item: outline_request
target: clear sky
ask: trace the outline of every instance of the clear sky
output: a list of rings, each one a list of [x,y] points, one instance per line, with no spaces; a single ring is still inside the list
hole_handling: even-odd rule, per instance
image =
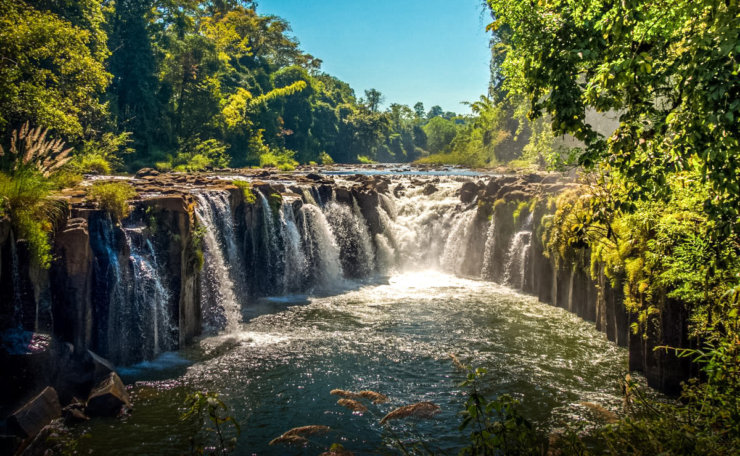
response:
[[[303,50],[322,60],[322,70],[349,83],[358,96],[364,96],[364,90],[376,87],[385,97],[384,107],[396,102],[411,106],[421,100],[427,110],[436,103],[446,111],[470,112],[460,101],[474,101],[487,92],[490,54],[485,26],[491,19],[480,0],[257,0],[259,14],[273,14],[288,20]]]

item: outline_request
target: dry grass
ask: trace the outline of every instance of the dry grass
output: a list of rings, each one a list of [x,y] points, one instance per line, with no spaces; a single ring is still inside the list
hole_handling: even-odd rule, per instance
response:
[[[369,390],[364,390],[357,393],[360,397],[365,398],[371,400],[375,404],[385,403],[389,401],[388,397],[380,393]]]
[[[304,445],[308,443],[308,440],[303,436],[325,433],[331,430],[331,427],[320,425],[309,425],[307,426],[303,426],[290,429],[278,437],[269,442],[269,445],[284,444]]]
[[[333,389],[329,394],[340,396],[347,399],[358,399],[362,398],[371,400],[375,404],[384,403],[388,401],[388,397],[380,393],[369,390],[365,390],[358,392],[354,392],[346,390],[338,389]]]
[[[11,135],[9,153],[16,156],[10,159],[15,162],[15,168],[25,165],[33,166],[45,177],[49,177],[52,173],[70,161],[72,148],[64,148],[64,142],[59,139],[46,139],[48,129],[36,128],[30,128],[28,121],[18,130],[14,130]],[[0,145],[0,158],[5,155],[4,149]]]
[[[287,435],[283,434],[269,442],[270,447],[271,446],[279,444],[300,445],[304,445],[308,444],[308,440],[300,435]]]
[[[353,399],[343,398],[337,401],[337,404],[353,411],[354,412],[359,412],[363,413],[368,411],[367,407],[358,401]]]
[[[380,424],[383,424],[388,421],[396,419],[400,419],[409,417],[422,418],[431,418],[440,412],[440,407],[431,402],[420,402],[409,405],[400,407],[390,412],[381,419]]]
[[[451,353],[450,352],[449,357],[452,359],[453,363],[458,369],[463,370],[468,370],[468,367],[463,364],[462,363],[457,357],[455,354]]]
[[[350,399],[355,399],[360,398],[359,394],[351,391],[339,389],[334,389],[330,391],[330,394],[339,396]]]

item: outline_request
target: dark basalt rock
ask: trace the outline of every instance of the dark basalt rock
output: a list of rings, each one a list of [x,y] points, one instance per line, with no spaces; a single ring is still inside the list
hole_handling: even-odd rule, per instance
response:
[[[24,438],[33,437],[45,426],[49,424],[52,420],[61,417],[61,408],[58,396],[53,387],[47,387],[35,397],[11,415],[8,419],[8,427],[14,433]]]
[[[467,204],[473,201],[478,194],[479,188],[477,184],[473,182],[467,182],[463,184],[460,190],[460,196],[461,202]]]
[[[123,383],[118,375],[113,371],[103,381],[98,384],[90,394],[85,410],[87,415],[92,416],[117,416],[121,411],[123,407],[130,408],[131,404],[128,393]]]
[[[136,178],[141,178],[153,176],[158,176],[160,175],[159,171],[156,170],[152,168],[143,168],[138,171],[135,175]]]
[[[427,184],[426,184],[423,190],[423,194],[427,196],[437,192],[438,188],[431,183]]]

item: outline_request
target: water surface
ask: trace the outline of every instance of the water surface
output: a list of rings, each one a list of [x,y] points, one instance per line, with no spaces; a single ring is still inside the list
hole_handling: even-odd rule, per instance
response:
[[[610,343],[590,324],[573,315],[493,283],[464,279],[434,271],[398,273],[379,283],[356,284],[336,295],[320,297],[301,295],[263,299],[244,308],[244,321],[235,332],[205,338],[178,354],[164,354],[159,360],[124,371],[126,382],[139,381],[134,389],[135,411],[121,423],[111,420],[95,420],[86,427],[88,438],[82,439],[81,450],[95,454],[186,454],[194,429],[178,420],[185,394],[195,389],[219,392],[242,427],[235,454],[319,454],[337,441],[356,454],[393,453],[392,433],[407,441],[422,439],[433,449],[454,454],[465,441],[457,429],[466,392],[458,385],[466,376],[449,358],[452,353],[467,365],[488,367],[484,391],[491,398],[507,392],[521,400],[524,413],[541,427],[550,427],[588,415],[580,401],[596,402],[615,411],[620,407],[619,378],[626,368],[626,351]],[[431,401],[441,406],[441,413],[434,420],[394,422],[390,431],[379,425],[379,418],[395,407],[419,401]],[[330,392],[334,388],[377,391],[391,397],[388,404],[370,405],[370,411],[361,416],[339,406]],[[290,428],[310,424],[329,425],[333,430],[329,435],[312,437],[308,448],[270,447],[268,442]]]

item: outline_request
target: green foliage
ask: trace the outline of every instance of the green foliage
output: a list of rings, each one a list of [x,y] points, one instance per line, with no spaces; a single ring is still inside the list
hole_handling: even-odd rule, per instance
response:
[[[738,72],[740,4],[720,0],[686,0],[650,2],[614,2],[561,0],[546,2],[521,2],[514,0],[488,0],[495,17],[491,30],[505,32],[507,52],[501,69],[506,77],[505,90],[528,97],[531,104],[530,118],[547,114],[555,136],[571,134],[586,146],[582,152],[573,157],[586,168],[603,167],[609,174],[623,179],[623,197],[626,202],[671,198],[672,187],[666,184],[671,176],[684,170],[696,169],[709,190],[702,204],[710,220],[717,223],[714,237],[736,234],[740,225],[740,178],[734,158],[739,146],[738,118],[740,114]],[[586,116],[587,108],[602,112],[620,112],[619,123],[603,134]]]
[[[357,157],[357,161],[362,164],[369,164],[378,163],[367,156],[362,155],[358,155]]]
[[[107,212],[113,219],[118,221],[122,220],[128,216],[130,212],[130,208],[128,202],[138,194],[128,182],[96,182],[88,191],[87,198],[96,203],[100,209]]]
[[[498,454],[515,455],[539,455],[544,454],[547,447],[547,442],[542,433],[536,430],[532,424],[519,414],[517,407],[518,402],[507,395],[503,395],[494,400],[488,400],[480,391],[480,384],[487,372],[486,368],[468,369],[467,379],[460,386],[469,387],[468,397],[466,401],[460,430],[470,429],[469,440],[470,444],[460,450],[460,455],[494,455]]]
[[[9,1],[0,1],[0,53],[3,62],[0,66],[0,131],[9,131],[27,121],[44,128],[49,128],[71,139],[77,139],[82,136],[85,128],[83,124],[87,119],[104,113],[105,109],[99,100],[99,96],[111,77],[104,69],[104,62],[109,53],[105,45],[105,33],[101,30],[102,6],[100,2],[87,1],[74,22],[62,15],[43,9],[37,9],[23,0]]]
[[[7,151],[0,146],[0,164],[3,168],[0,172],[0,217],[9,217],[16,240],[26,240],[33,260],[43,268],[48,268],[51,261],[51,248],[49,242],[49,234],[54,222],[63,214],[63,203],[50,198],[51,191],[64,180],[60,178],[60,170],[70,159],[71,149],[64,149],[64,143],[57,139],[46,139],[47,131],[40,128],[30,128],[27,122],[18,130],[14,130],[10,136],[10,146]]]
[[[172,167],[174,171],[183,172],[188,172],[201,171],[214,168],[223,168],[228,166],[229,160],[226,151],[229,146],[215,139],[210,139],[203,141],[199,137],[194,137],[182,144],[177,154],[172,160]]]
[[[256,196],[253,191],[251,183],[241,180],[233,180],[232,184],[240,188],[242,192],[243,196],[244,202],[248,204],[255,204],[257,200]]]
[[[457,132],[457,127],[453,121],[438,116],[431,119],[423,128],[427,138],[428,151],[433,154],[448,152],[450,144],[454,138]]]
[[[333,159],[328,153],[324,152],[323,151],[319,157],[321,164],[326,165],[331,165],[335,163]]]
[[[181,421],[194,422],[200,431],[204,426],[207,434],[215,434],[216,440],[215,449],[212,453],[207,450],[211,439],[207,437],[205,444],[199,444],[193,438],[191,450],[193,454],[225,454],[234,449],[237,439],[241,432],[239,424],[232,416],[228,415],[228,408],[217,393],[195,391],[186,397],[185,403],[186,411],[180,416]]]
[[[285,149],[266,152],[259,156],[259,161],[260,167],[273,167],[283,171],[289,171],[294,169],[299,164],[294,158],[295,152]]]
[[[115,170],[121,170],[123,166],[123,156],[132,153],[133,149],[129,145],[131,142],[131,132],[125,132],[117,135],[108,132],[97,138],[88,139],[84,141],[81,150],[75,157],[71,163],[72,168],[78,173],[89,173],[105,175],[111,174]]]

